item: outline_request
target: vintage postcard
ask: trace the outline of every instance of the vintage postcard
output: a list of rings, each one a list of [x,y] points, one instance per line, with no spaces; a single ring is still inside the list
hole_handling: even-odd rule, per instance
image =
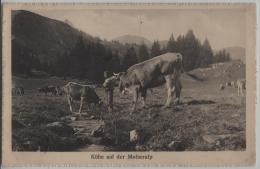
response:
[[[177,3],[173,4],[3,4],[3,63],[2,160],[4,166],[45,165],[104,166],[173,166],[177,165],[196,166],[247,166],[255,164],[255,121],[256,79],[256,4],[252,3],[241,4],[237,3],[230,4],[220,3],[208,4]]]

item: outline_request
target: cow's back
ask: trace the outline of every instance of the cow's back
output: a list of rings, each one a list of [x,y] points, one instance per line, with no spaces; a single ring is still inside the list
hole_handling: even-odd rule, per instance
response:
[[[71,97],[75,100],[80,100],[81,98],[81,96],[84,91],[83,92],[84,88],[80,85],[72,82],[70,82],[63,88],[65,89],[65,93]]]
[[[145,61],[134,65],[130,67],[127,71],[127,75],[128,79],[132,84],[136,84],[140,83],[143,87],[154,87],[163,84],[165,81],[163,77],[165,75],[174,73],[175,69],[180,69],[176,67],[176,66],[178,59],[182,59],[182,55],[178,53],[168,53],[161,55]]]
[[[86,102],[97,103],[100,101],[100,100],[95,91],[91,87],[87,85],[83,85],[71,82],[69,82],[64,88],[66,94],[73,98],[75,100],[81,100],[81,97],[84,97],[86,101]]]

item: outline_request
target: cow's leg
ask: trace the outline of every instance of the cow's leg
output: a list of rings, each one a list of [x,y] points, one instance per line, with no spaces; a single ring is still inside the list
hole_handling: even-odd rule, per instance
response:
[[[79,112],[80,116],[81,115],[82,107],[83,107],[84,97],[81,97],[80,105]]]
[[[136,107],[136,106],[138,99],[139,92],[138,87],[134,87],[133,92],[133,105],[132,109],[130,113],[130,115],[135,111]]]
[[[240,85],[238,83],[238,96],[240,96],[240,92],[241,88],[240,90]]]
[[[177,79],[175,87],[175,91],[176,97],[175,103],[178,104],[180,103],[180,97],[182,86],[180,80],[181,79]]]
[[[141,92],[142,105],[143,109],[146,105],[145,101],[146,99],[147,90],[146,89],[142,89]]]
[[[108,104],[109,112],[112,112],[113,110],[113,90],[110,90],[110,88],[107,92]]]
[[[164,108],[166,108],[170,106],[172,99],[173,96],[175,91],[175,87],[173,83],[173,79],[169,76],[166,76],[165,78],[166,82],[167,92],[168,95],[167,100],[164,106]]]
[[[71,113],[73,113],[72,105],[72,101],[70,97],[71,96],[67,96],[67,98],[69,106]]]

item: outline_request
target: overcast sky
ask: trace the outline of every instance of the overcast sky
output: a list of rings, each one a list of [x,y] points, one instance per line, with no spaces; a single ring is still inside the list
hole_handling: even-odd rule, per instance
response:
[[[90,10],[65,10],[31,11],[47,17],[63,21],[67,19],[71,22],[73,26],[91,35],[100,37],[102,39],[112,40],[114,38],[128,34],[142,36],[152,41],[155,40],[168,40],[172,32],[175,38],[181,34],[185,34],[190,29],[192,29],[197,37],[203,42],[207,38],[208,38],[213,49],[220,49],[225,47],[236,46],[245,47],[245,11],[242,9],[198,9],[176,9],[164,10],[156,9],[140,10],[132,9],[124,10],[112,9],[108,10],[100,9]],[[140,17],[143,22],[140,30]]]

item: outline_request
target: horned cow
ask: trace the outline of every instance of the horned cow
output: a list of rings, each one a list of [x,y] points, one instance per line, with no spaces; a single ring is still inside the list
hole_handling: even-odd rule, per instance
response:
[[[92,87],[91,86],[93,85],[86,85],[80,84],[73,82],[69,82],[68,84],[63,87],[65,88],[63,88],[67,97],[68,102],[70,110],[73,113],[72,105],[74,101],[80,101],[80,107],[78,113],[81,114],[82,109],[84,101],[87,105],[91,105],[89,104],[93,103],[96,105],[98,105],[102,103],[101,99],[98,96]]]
[[[146,97],[147,89],[156,87],[166,83],[166,86],[168,95],[167,100],[164,107],[169,107],[172,101],[173,95],[176,94],[178,101],[180,98],[180,94],[182,86],[181,84],[180,77],[183,70],[182,55],[179,53],[166,53],[161,55],[145,61],[134,65],[129,68],[126,72],[122,72],[114,75],[119,77],[120,81],[119,82],[119,89],[123,94],[127,92],[133,93],[133,104],[131,113],[135,111],[135,110],[139,95],[140,94],[142,99],[143,107],[145,106],[145,101]]]

